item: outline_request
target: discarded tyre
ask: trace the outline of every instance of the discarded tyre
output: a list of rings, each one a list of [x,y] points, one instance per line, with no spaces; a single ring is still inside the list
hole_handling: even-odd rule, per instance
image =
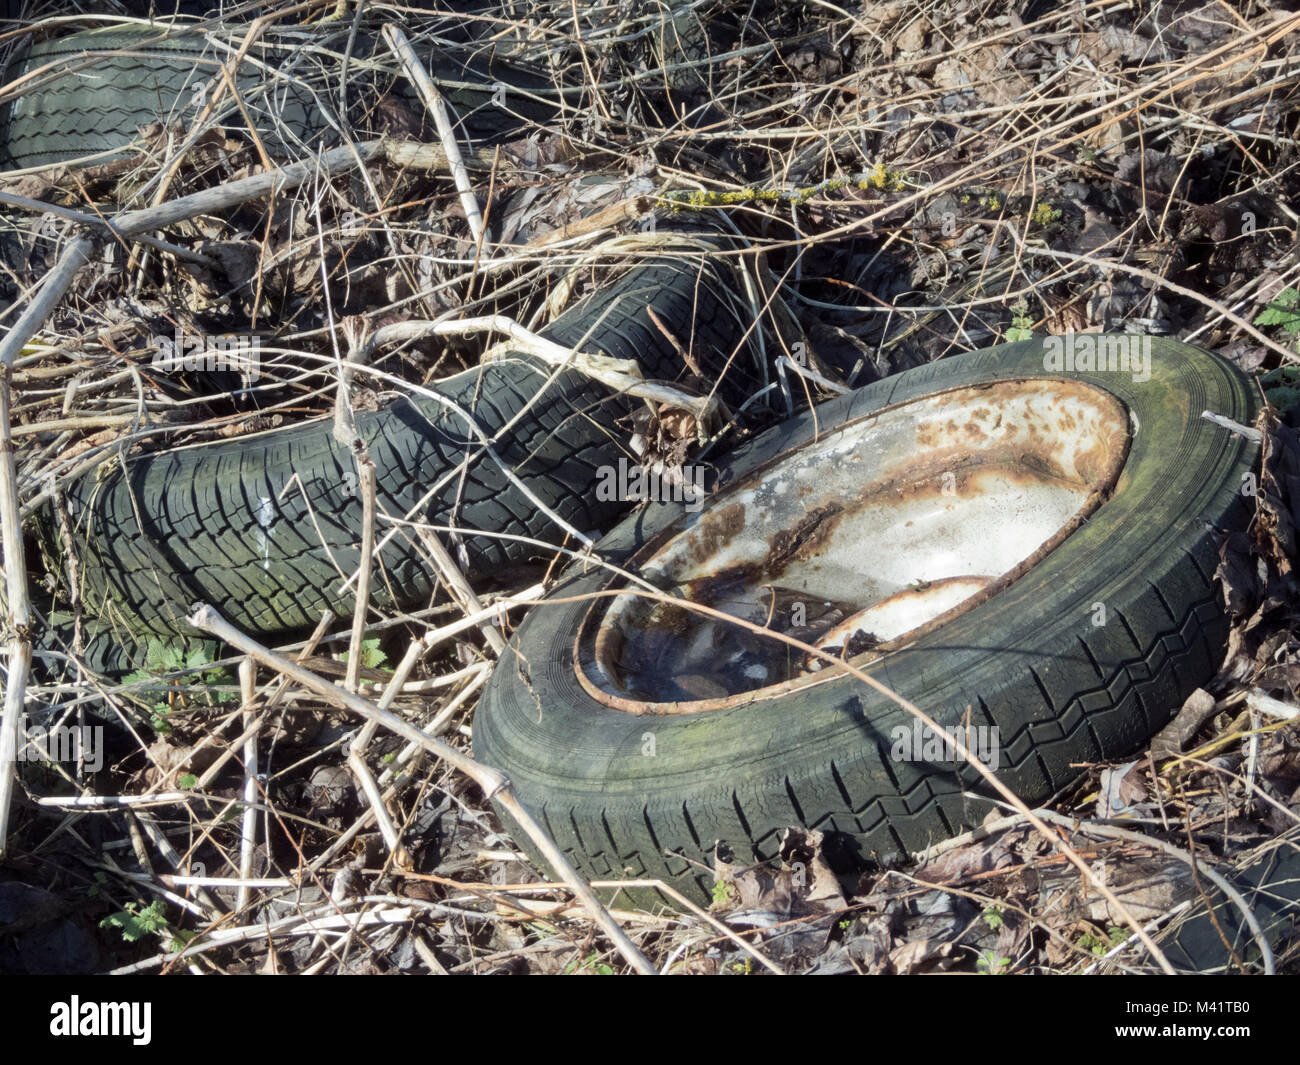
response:
[[[204,92],[229,57],[214,50],[202,36],[162,41],[159,29],[130,28],[89,31],[40,42],[6,75],[10,80],[44,71],[35,85],[4,107],[0,120],[0,160],[6,169],[49,165],[115,151],[136,138],[140,129],[156,122],[181,123],[195,119],[205,102]],[[329,128],[308,94],[292,86],[290,99],[276,101],[284,129],[303,141],[317,138]],[[257,84],[252,70],[238,78],[241,94],[252,93]],[[262,132],[269,134],[275,124],[260,113]]]
[[[103,161],[136,139],[141,129],[159,122],[188,128],[210,105],[223,68],[243,43],[240,33],[163,37],[179,27],[160,26],[112,28],[71,34],[39,42],[10,63],[5,79],[34,78],[21,95],[0,108],[0,166],[7,169],[45,166],[90,157]],[[307,83],[320,72],[311,66],[310,49],[263,43],[250,47],[235,78],[242,112],[228,95],[217,108],[235,134],[247,134],[250,121],[272,156],[305,155],[335,142],[343,119],[333,113],[337,103],[334,93],[314,89]],[[547,79],[516,64],[478,57],[459,59],[449,50],[428,56],[432,77],[459,111],[465,130],[476,137],[501,136],[519,128],[518,117],[547,118],[554,111],[547,101],[554,92]],[[368,74],[353,78],[348,93],[349,128],[357,135],[379,135],[385,128],[375,104],[387,92],[421,112],[406,82]],[[374,42],[364,38],[355,46],[359,64]],[[329,42],[324,30],[314,38],[318,45]]]
[[[1220,536],[1248,517],[1242,489],[1258,445],[1202,417],[1207,410],[1248,425],[1257,408],[1243,375],[1215,356],[1178,342],[1131,337],[1072,337],[1004,345],[918,368],[834,400],[755,439],[727,458],[707,505],[653,502],[601,541],[602,556],[653,587],[847,657],[965,739],[1027,803],[1041,802],[1077,774],[1079,763],[1119,757],[1138,748],[1219,665],[1228,627],[1214,579]],[[766,636],[629,590],[628,578],[611,567],[574,566],[548,601],[530,611],[485,692],[474,726],[475,756],[501,770],[579,869],[594,878],[659,877],[700,900],[708,896],[714,847],[720,841],[742,861],[771,859],[789,825],[823,830],[846,865],[918,849],[983,819],[991,806],[961,793],[988,791],[979,776],[895,703],[848,674]]]
[[[355,601],[343,578],[359,565],[362,513],[351,451],[334,438],[330,420],[319,420],[248,437],[143,454],[73,481],[66,494],[72,550],[80,561],[82,598],[96,618],[84,657],[93,669],[117,673],[142,660],[150,639],[194,635],[184,615],[193,601],[211,602],[231,622],[258,634],[283,634],[309,627],[324,609],[349,614]],[[354,418],[376,468],[379,512],[458,527],[464,538],[468,575],[476,577],[538,557],[537,541],[563,538],[550,513],[582,531],[606,528],[625,512],[628,504],[586,491],[597,471],[621,455],[614,427],[631,403],[578,372],[556,370],[530,354],[516,351]],[[700,365],[732,400],[750,389],[739,360],[728,369],[725,358],[745,348],[743,312],[717,262],[669,252],[633,266],[620,280],[602,286],[541,330],[552,341],[636,362],[649,377],[675,381],[686,368],[656,319],[700,355]],[[378,555],[381,568],[370,602],[410,607],[429,601],[437,582],[413,537],[395,536]],[[683,235],[701,249],[721,248],[723,238],[699,229]]]

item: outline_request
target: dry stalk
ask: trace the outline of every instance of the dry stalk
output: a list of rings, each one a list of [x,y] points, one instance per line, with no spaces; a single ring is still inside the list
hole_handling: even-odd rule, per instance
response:
[[[707,397],[693,396],[671,386],[644,380],[636,362],[580,351],[562,346],[529,330],[514,320],[501,314],[482,317],[440,322],[411,320],[381,327],[366,342],[363,358],[382,345],[428,336],[469,335],[482,332],[506,333],[510,340],[487,350],[482,357],[484,362],[512,353],[522,352],[535,356],[551,366],[578,371],[618,392],[661,403],[673,408],[687,410],[702,424],[707,424],[716,411],[716,401]]]
[[[527,834],[552,867],[581,901],[595,922],[610,938],[629,965],[642,974],[653,975],[656,971],[617,923],[611,917],[563,854],[515,795],[508,779],[499,771],[483,765],[450,746],[426,735],[408,722],[358,695],[345,691],[251,639],[223,619],[208,604],[197,604],[188,620],[195,627],[211,634],[310,690],[400,735],[469,776],[483,790],[485,797],[496,800]]]
[[[376,468],[359,438],[354,444],[354,456],[358,472],[358,489],[363,503],[362,534],[355,606],[352,624],[346,682],[348,690],[354,692],[358,690],[363,654],[363,645],[373,569],[373,559],[375,535],[376,491]]]
[[[386,42],[400,61],[405,72],[417,90],[434,121],[471,231],[477,245],[482,246],[484,235],[483,219],[458,146],[445,103],[440,92],[431,80],[402,30],[392,23],[386,23],[381,30]]]
[[[6,853],[11,800],[17,777],[17,759],[26,685],[32,654],[30,634],[31,613],[27,590],[27,568],[22,535],[14,446],[10,430],[11,414],[10,378],[15,358],[60,302],[81,266],[88,260],[92,242],[81,237],[68,245],[43,283],[40,290],[0,344],[0,536],[5,574],[5,623],[8,667],[5,685],[3,716],[0,720],[0,858]]]
[[[451,594],[467,613],[477,613],[483,610],[484,605],[473,590],[469,582],[436,533],[426,528],[418,528],[417,535],[437,567]],[[486,642],[498,656],[505,652],[506,646],[505,639],[493,623],[488,622],[481,627]]]
[[[242,882],[237,892],[236,910],[241,911],[247,906],[250,898],[250,890],[246,882],[251,879],[256,845],[258,748],[256,723],[260,717],[256,710],[256,668],[252,659],[245,657],[239,664],[239,678],[246,731],[243,745],[244,781],[243,799],[245,804],[241,822],[241,842],[239,876]]]

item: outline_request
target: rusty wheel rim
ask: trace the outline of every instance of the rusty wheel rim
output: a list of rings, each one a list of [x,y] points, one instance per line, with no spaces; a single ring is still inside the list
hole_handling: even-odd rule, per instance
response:
[[[861,665],[910,644],[1000,593],[1068,539],[1114,491],[1129,450],[1129,412],[1112,394],[1093,385],[1054,378],[1029,378],[943,391],[885,408],[827,431],[716,494],[708,506],[645,546],[633,561],[644,579],[672,594],[793,636]],[[581,685],[593,698],[615,709],[644,714],[700,713],[767,699],[832,679],[844,671],[762,635],[673,604],[627,594],[593,603],[578,634],[574,666]]]

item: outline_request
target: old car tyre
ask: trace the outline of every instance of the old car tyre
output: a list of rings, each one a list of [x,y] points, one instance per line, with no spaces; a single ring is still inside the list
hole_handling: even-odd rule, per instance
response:
[[[727,456],[704,508],[671,501],[649,503],[600,541],[600,556],[658,586],[726,605],[767,587],[773,628],[795,586],[817,585],[820,550],[842,595],[818,597],[854,600],[853,583],[884,572],[906,581],[914,551],[935,568],[865,612],[870,627],[901,632],[838,638],[873,676],[948,727],[974,728],[1003,781],[1030,804],[1042,801],[1078,774],[1080,764],[1119,757],[1137,749],[1220,664],[1228,625],[1214,577],[1221,536],[1249,519],[1248,484],[1257,444],[1201,416],[1207,410],[1248,426],[1259,404],[1241,373],[1213,354],[1167,339],[1075,337],[1029,340],[950,358],[874,383],[778,426]],[[739,862],[772,859],[787,826],[824,830],[845,865],[914,851],[982,820],[992,807],[961,794],[988,790],[969,764],[925,745],[907,711],[851,676],[794,662],[786,677],[725,673],[758,640],[721,625],[704,634],[698,616],[629,597],[592,596],[628,585],[611,567],[575,564],[549,598],[528,613],[486,689],[474,723],[475,757],[501,770],[576,867],[591,878],[658,878],[703,901],[709,895],[714,845],[723,842]],[[982,553],[1006,566],[1028,549],[1031,557],[998,573],[969,573]],[[927,520],[956,546],[946,554],[914,531]],[[869,497],[870,521],[842,503],[859,484]],[[711,678],[673,674],[711,655],[719,667]],[[797,485],[803,505],[783,510],[771,501]],[[800,539],[811,545],[793,578],[786,570]],[[1052,506],[1056,531],[1034,549]],[[852,520],[876,532],[855,541]]]
[[[209,102],[215,78],[241,40],[238,29],[229,34],[229,51],[216,48],[204,34],[163,39],[163,33],[177,28],[161,24],[151,27],[106,28],[65,35],[20,48],[7,60],[6,81],[45,72],[20,95],[0,106],[0,167],[7,170],[46,166],[94,156],[100,163],[120,152],[155,122],[188,127]],[[273,157],[303,155],[338,141],[337,122],[326,113],[332,101],[302,84],[294,49],[260,43],[250,50],[235,79],[244,111],[240,113],[228,96],[218,109],[233,134],[245,136],[249,119]],[[445,50],[428,55],[430,75],[464,116],[464,129],[474,137],[506,136],[519,131],[521,118],[545,120],[554,115],[548,78],[518,64],[478,57],[461,60]],[[419,112],[418,102],[405,80],[354,77],[349,96],[355,134],[376,135],[384,131],[381,118],[371,114],[380,95],[388,90]],[[267,82],[266,66],[286,72],[284,79]],[[373,42],[356,45],[359,60]]]
[[[353,594],[340,591],[341,577],[359,566],[362,512],[351,449],[334,439],[332,419],[319,419],[283,429],[134,456],[121,465],[88,473],[69,484],[66,494],[72,548],[80,562],[81,595],[97,620],[89,629],[85,659],[96,671],[119,673],[140,664],[151,642],[194,634],[183,617],[192,602],[209,602],[232,623],[259,634],[285,634],[309,628],[325,609],[351,613]],[[536,544],[563,540],[548,510],[582,531],[608,529],[629,505],[589,491],[598,471],[622,455],[618,424],[632,403],[578,371],[557,370],[523,351],[515,351],[435,384],[431,389],[355,415],[356,429],[375,465],[379,512],[455,526],[464,532],[465,571],[473,579],[550,554]],[[743,304],[733,299],[723,269],[686,253],[669,253],[635,265],[619,279],[602,285],[542,328],[541,335],[557,343],[636,362],[647,376],[672,381],[686,371],[680,356],[655,319],[700,351],[700,364],[732,399],[752,388],[740,358],[726,368],[726,356],[745,349]],[[438,581],[413,537],[395,537],[378,555],[382,568],[370,601],[407,607],[428,602]],[[465,423],[443,399],[469,413],[494,450],[476,448]],[[685,235],[709,249],[717,235],[698,228]]]

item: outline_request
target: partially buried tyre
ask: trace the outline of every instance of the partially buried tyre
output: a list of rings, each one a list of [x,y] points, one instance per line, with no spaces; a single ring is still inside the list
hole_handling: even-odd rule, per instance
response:
[[[920,367],[826,403],[754,439],[724,460],[706,505],[652,502],[617,527],[599,545],[604,564],[575,565],[547,600],[529,612],[486,689],[474,726],[475,756],[507,773],[520,795],[579,869],[592,878],[659,878],[700,900],[708,897],[715,844],[724,843],[740,862],[772,859],[788,826],[827,832],[833,862],[870,862],[926,846],[982,819],[992,807],[961,793],[989,791],[981,778],[894,702],[832,664],[730,622],[636,593],[633,580],[844,655],[965,739],[1027,803],[1041,802],[1079,773],[1078,764],[1117,757],[1136,750],[1220,664],[1228,626],[1214,575],[1221,535],[1249,519],[1247,487],[1258,445],[1202,416],[1206,410],[1249,425],[1259,404],[1241,373],[1208,352],[1166,339],[1077,335],[1004,345]]]

